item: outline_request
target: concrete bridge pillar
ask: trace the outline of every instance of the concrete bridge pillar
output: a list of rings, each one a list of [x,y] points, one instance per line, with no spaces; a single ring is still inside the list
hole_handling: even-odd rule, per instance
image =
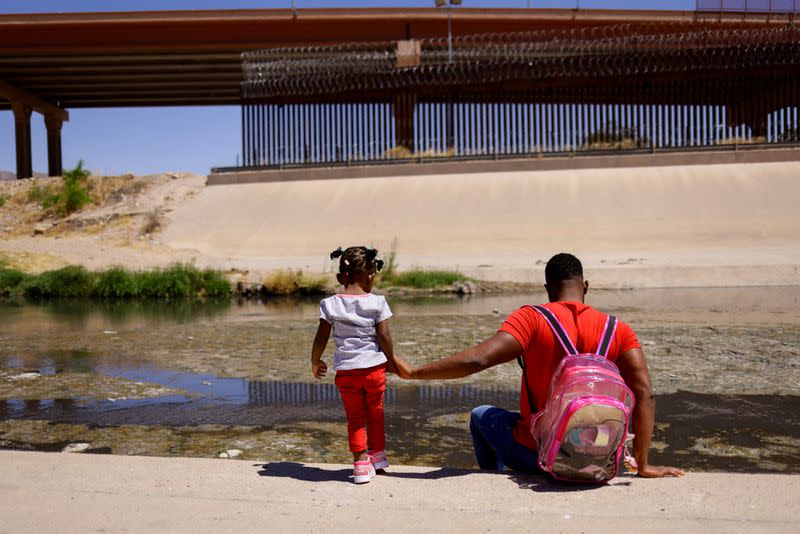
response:
[[[63,172],[61,137],[61,130],[63,121],[56,117],[46,116],[44,117],[47,133],[48,171],[48,176],[61,176]]]
[[[26,104],[12,102],[12,108],[14,116],[15,126],[16,156],[16,174],[18,179],[29,178],[33,176],[32,165],[31,131],[30,120],[32,112],[32,108]]]

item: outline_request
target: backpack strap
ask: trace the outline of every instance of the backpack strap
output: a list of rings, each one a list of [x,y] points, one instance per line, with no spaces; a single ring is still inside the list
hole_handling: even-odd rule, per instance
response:
[[[609,349],[618,324],[617,317],[608,315],[601,339],[595,354],[602,356],[603,358],[607,358],[607,354]]]
[[[528,306],[540,314],[550,326],[555,336],[559,341],[567,354],[573,355],[578,353],[562,325],[551,311],[543,306],[532,306]],[[536,413],[536,408],[533,404],[532,395],[527,376],[527,372],[522,354],[516,358],[518,363],[523,372],[523,380],[526,390],[531,414]]]
[[[536,408],[533,403],[531,389],[529,385],[527,375],[526,368],[524,362],[523,355],[518,355],[517,360],[518,364],[522,370],[523,374],[523,383],[524,383],[527,395],[528,403],[530,409],[531,415],[535,414],[537,412]]]
[[[576,355],[578,352],[565,330],[554,314],[544,306],[539,305],[530,307],[538,312],[545,320],[549,325],[555,337],[561,344],[564,350],[567,355]]]

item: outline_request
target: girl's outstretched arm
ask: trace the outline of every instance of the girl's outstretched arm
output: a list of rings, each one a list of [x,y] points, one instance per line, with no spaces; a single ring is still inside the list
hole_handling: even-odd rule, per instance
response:
[[[404,359],[399,356],[394,354],[393,349],[393,342],[390,331],[388,319],[381,322],[376,325],[376,334],[379,345],[387,358],[387,372],[395,373],[402,378],[407,378],[410,376],[411,366]]]
[[[321,358],[330,336],[331,328],[331,324],[324,319],[320,319],[318,329],[313,343],[311,360],[312,370],[312,374],[315,378],[320,379],[326,375],[327,369],[327,365]]]

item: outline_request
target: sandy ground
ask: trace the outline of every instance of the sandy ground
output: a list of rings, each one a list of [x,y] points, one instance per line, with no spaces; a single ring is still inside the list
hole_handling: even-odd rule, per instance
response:
[[[697,287],[796,284],[800,270],[800,221],[795,200],[800,196],[800,162],[497,173],[267,183],[205,187],[199,175],[164,175],[148,177],[142,191],[99,207],[88,208],[67,221],[44,221],[56,226],[34,237],[31,224],[17,224],[20,203],[8,203],[0,211],[0,252],[26,260],[25,254],[51,259],[46,264],[79,263],[94,269],[118,264],[142,269],[178,261],[250,272],[251,283],[268,271],[289,267],[320,273],[333,268],[325,253],[339,245],[368,243],[385,251],[395,248],[401,270],[413,267],[457,269],[477,279],[540,283],[545,261],[555,252],[570,250],[583,259],[589,279],[598,287]],[[161,230],[145,236],[141,229],[157,210]]]
[[[629,532],[796,532],[800,527],[795,508],[800,496],[800,476],[715,474],[691,474],[679,479],[651,480],[623,477],[604,487],[579,487],[556,484],[544,478],[470,471],[407,467],[396,467],[364,486],[349,483],[350,466],[248,461],[34,453],[2,451],[0,457],[2,499],[0,503],[0,532],[244,532],[348,532],[370,530],[408,533],[433,531],[482,532],[494,531]]]

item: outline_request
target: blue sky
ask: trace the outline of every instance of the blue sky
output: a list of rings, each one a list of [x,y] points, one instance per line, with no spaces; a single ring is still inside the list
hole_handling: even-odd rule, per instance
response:
[[[82,158],[90,169],[107,174],[132,172],[142,174],[169,171],[189,171],[206,174],[212,166],[235,165],[240,149],[240,112],[238,107],[206,107],[115,109],[70,109],[70,121],[64,124],[62,135],[64,165],[71,168]],[[291,0],[268,1],[262,0],[60,0],[0,0],[0,14],[17,13],[160,10],[169,9],[272,8],[291,7]],[[696,0],[579,0],[581,8],[666,9],[693,10]],[[378,7],[401,6],[426,7],[434,5],[433,0],[370,0],[296,0],[297,7]],[[13,117],[10,111],[0,111],[0,169],[15,170],[15,155]],[[575,7],[578,0],[500,0],[493,1],[464,0],[463,4],[468,7],[562,7]],[[45,131],[42,116],[34,114],[32,120],[32,140],[35,171],[43,171],[47,169]]]

